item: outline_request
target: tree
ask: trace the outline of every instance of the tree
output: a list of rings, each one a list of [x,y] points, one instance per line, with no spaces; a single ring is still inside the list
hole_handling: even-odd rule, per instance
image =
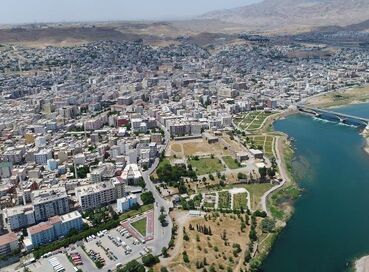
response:
[[[167,226],[168,222],[167,224],[166,215],[165,214],[161,214],[158,219],[159,219],[160,222],[162,226],[163,227]]]
[[[145,266],[150,267],[160,262],[158,257],[155,256],[151,254],[149,254],[147,255],[143,257],[142,256],[142,261],[144,265]]]
[[[275,227],[275,223],[276,223],[274,219],[270,218],[264,218],[261,223],[261,227],[263,232],[265,233],[269,232],[273,232]]]
[[[261,262],[259,259],[252,259],[250,262],[250,271],[255,272],[259,271],[262,263]]]
[[[267,170],[266,167],[262,167],[264,168],[259,168],[259,173],[261,177],[261,179],[264,179],[265,178],[267,174]]]
[[[152,192],[145,192],[141,194],[141,199],[144,205],[151,204],[155,202],[155,200],[153,196]]]
[[[123,269],[119,269],[116,271],[121,272],[145,272],[145,267],[141,264],[139,263],[135,260],[128,262],[127,264]]]
[[[190,261],[186,251],[183,251],[182,256],[183,254],[183,260],[185,263],[189,263]]]
[[[276,173],[274,169],[273,168],[269,168],[267,172],[268,172],[268,176],[272,178],[274,178],[274,177]]]
[[[165,247],[163,247],[161,251],[163,257],[166,258],[169,256],[168,253],[168,249]]]

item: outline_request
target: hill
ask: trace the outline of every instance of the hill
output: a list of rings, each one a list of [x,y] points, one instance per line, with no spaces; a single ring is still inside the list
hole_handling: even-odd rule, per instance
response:
[[[219,20],[225,22],[245,25],[245,30],[263,31],[298,32],[310,31],[318,27],[329,26],[336,26],[343,27],[348,25],[359,24],[369,19],[369,0],[265,0],[262,2],[234,9],[211,12],[204,15],[200,18],[205,19]]]

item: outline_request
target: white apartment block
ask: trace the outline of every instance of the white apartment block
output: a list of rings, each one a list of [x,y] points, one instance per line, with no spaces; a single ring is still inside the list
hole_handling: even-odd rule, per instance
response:
[[[112,181],[104,182],[91,184],[84,186],[78,187],[75,189],[75,193],[81,208],[83,211],[97,208],[111,203],[117,199],[117,195],[116,190]]]

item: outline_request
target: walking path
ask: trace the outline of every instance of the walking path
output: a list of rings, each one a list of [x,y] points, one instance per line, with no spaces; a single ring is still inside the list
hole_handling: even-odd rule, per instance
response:
[[[282,187],[284,186],[284,185],[288,180],[289,179],[288,174],[284,166],[284,162],[282,157],[281,152],[283,152],[281,145],[281,141],[284,139],[280,136],[278,136],[276,140],[275,150],[272,151],[275,153],[276,160],[281,178],[282,178],[282,182],[276,186],[265,192],[261,199],[262,208],[269,216],[270,214],[267,207],[267,200],[270,194]]]

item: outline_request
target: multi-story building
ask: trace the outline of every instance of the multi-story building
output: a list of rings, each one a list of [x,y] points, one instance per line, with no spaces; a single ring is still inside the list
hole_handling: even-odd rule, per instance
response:
[[[142,176],[142,175],[137,164],[127,164],[123,171],[121,175],[121,177],[124,183],[131,185],[135,185],[136,184],[141,180]]]
[[[0,238],[0,256],[5,256],[17,250],[19,250],[19,243],[18,238],[16,234],[12,232],[9,233],[4,235],[1,235]]]
[[[118,199],[117,200],[117,210],[122,213],[130,209],[135,205],[137,205],[137,196],[132,194],[132,195]]]
[[[56,216],[49,218],[48,222],[43,222],[35,226],[33,226],[27,229],[29,239],[31,240],[33,248],[34,247],[51,242],[61,237],[69,234],[71,230],[82,230],[83,222],[81,214],[77,211],[73,212],[69,213],[62,216]]]
[[[35,218],[36,222],[45,221],[49,218],[56,215],[61,215],[69,212],[69,206],[68,197],[65,188],[53,188],[49,189],[46,189],[33,191],[31,195],[32,202],[34,209]]]
[[[19,206],[5,209],[4,216],[4,224],[7,228],[8,229],[12,231],[14,230],[18,230],[22,228],[30,226],[36,223],[33,207],[32,205],[28,205],[26,206]]]
[[[47,161],[50,159],[52,159],[52,150],[50,149],[43,149],[39,151],[40,152],[34,154],[35,158],[35,160],[36,164],[43,165],[47,165]]]
[[[75,193],[80,205],[82,210],[90,210],[111,203],[116,200],[116,191],[113,182],[109,181],[110,182],[104,182],[91,184],[84,186],[78,187],[75,189]]]

